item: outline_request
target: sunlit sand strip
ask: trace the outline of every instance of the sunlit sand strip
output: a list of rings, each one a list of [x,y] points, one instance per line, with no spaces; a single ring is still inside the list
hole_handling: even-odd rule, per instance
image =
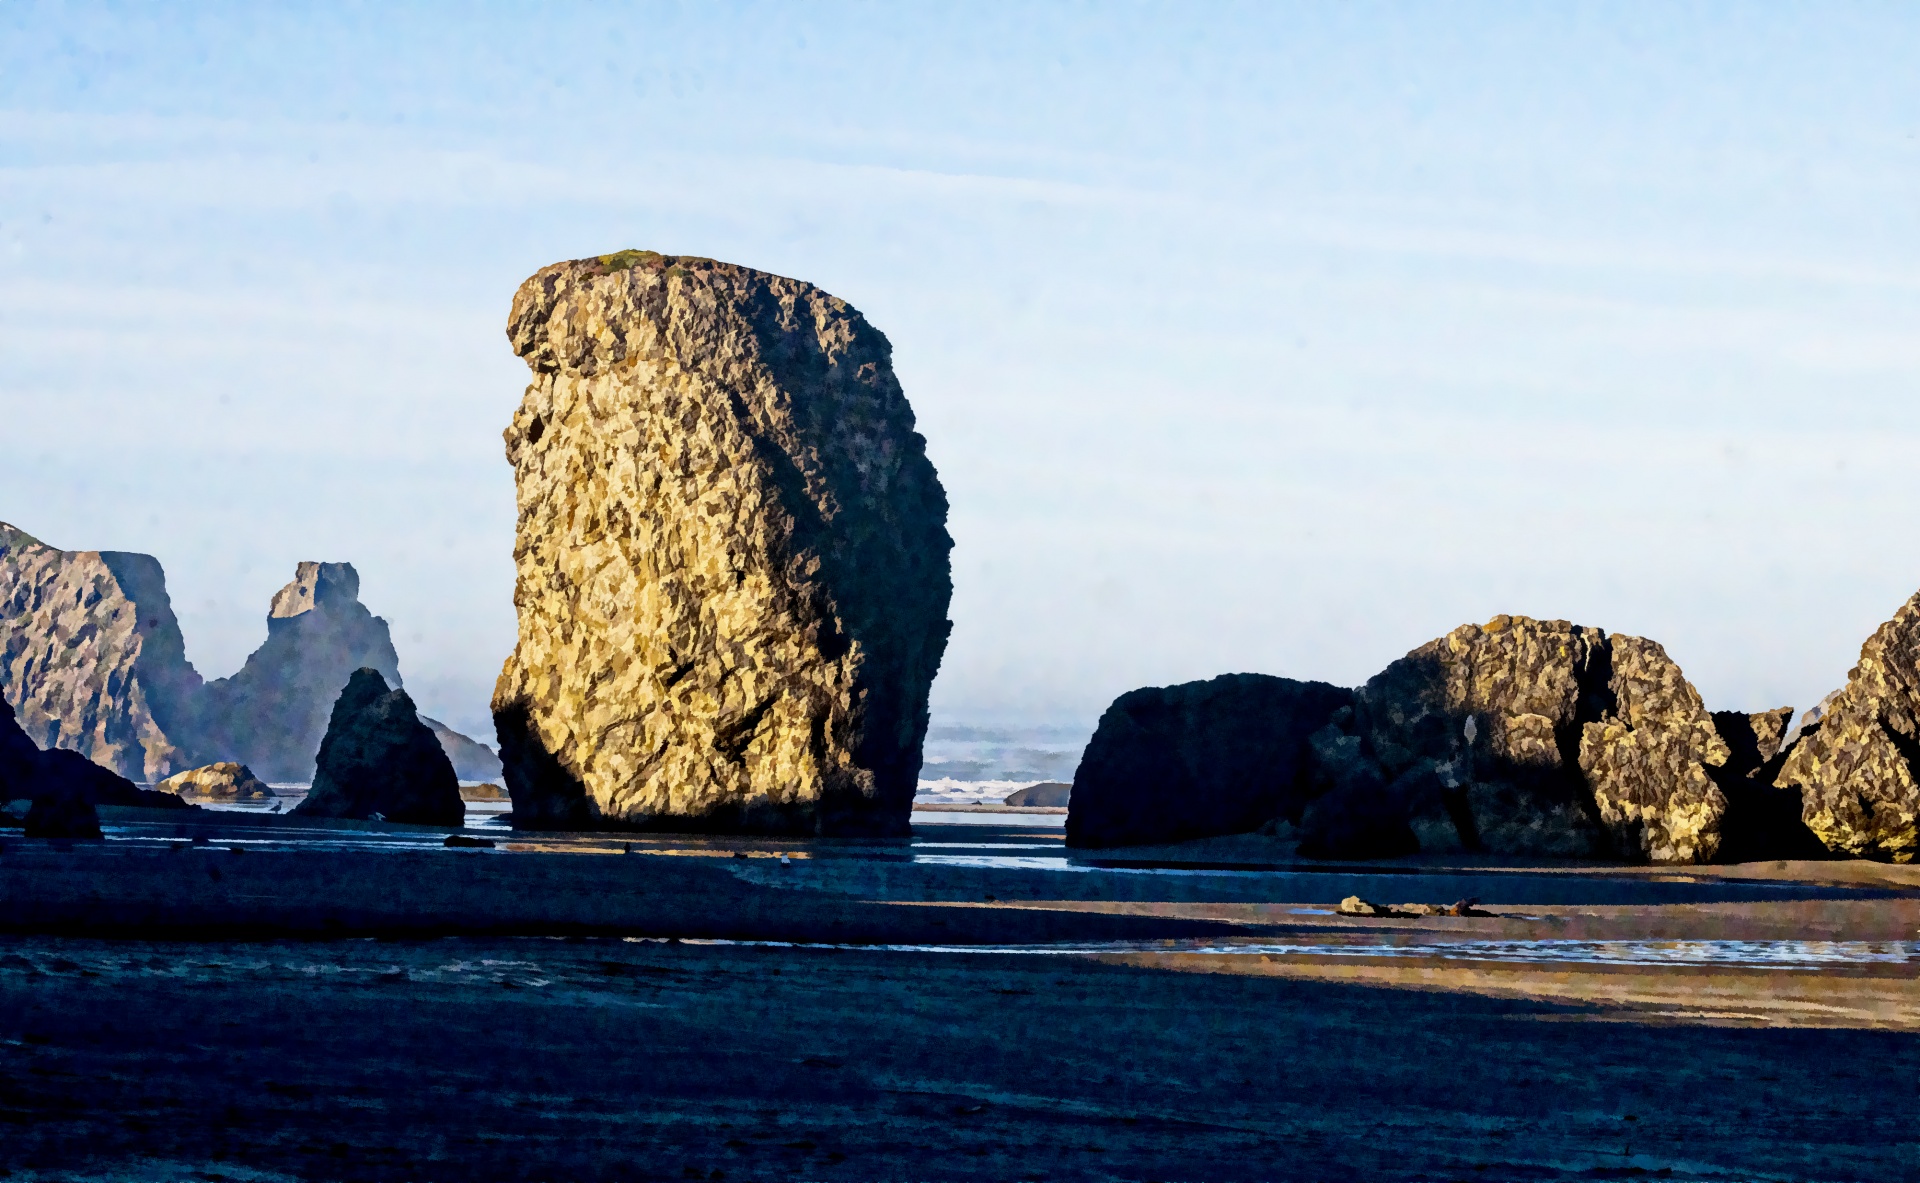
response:
[[[1578,1012],[1539,1016],[1544,1020],[1694,1023],[1713,1026],[1809,1027],[1920,1030],[1920,977],[1851,971],[1798,972],[1786,968],[1631,965],[1589,966],[1565,963],[1552,967],[1503,965],[1490,962],[1468,967],[1452,964],[1335,959],[1319,955],[1123,954],[1099,954],[1098,961],[1179,971],[1246,974],[1411,990],[1472,994],[1578,1006]]]

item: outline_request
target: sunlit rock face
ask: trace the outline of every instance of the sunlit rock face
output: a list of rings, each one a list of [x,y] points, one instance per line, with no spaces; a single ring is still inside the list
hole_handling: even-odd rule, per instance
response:
[[[1361,688],[1352,730],[1389,785],[1385,798],[1408,812],[1422,849],[1457,849],[1552,857],[1620,857],[1635,861],[1693,863],[1712,860],[1727,802],[1712,773],[1729,755],[1697,692],[1656,642],[1561,622],[1502,615],[1483,625],[1466,625],[1407,654]]]
[[[47,545],[11,525],[0,523],[0,688],[26,734],[41,748],[73,750],[129,780],[151,782],[196,763],[193,714],[202,680],[185,658],[182,636],[166,591],[164,571],[152,556],[116,551],[67,552]]]
[[[1803,823],[1830,851],[1887,861],[1911,862],[1920,851],[1920,594],[1914,596],[1868,638],[1843,690],[1822,703],[1822,713],[1804,729],[1778,776],[1776,785],[1800,790]]]
[[[398,662],[387,623],[359,602],[359,576],[350,563],[300,562],[293,580],[273,596],[268,619],[268,639],[233,676],[207,683],[203,695],[200,750],[212,758],[243,763],[268,782],[308,782],[314,775],[316,755],[327,727],[331,708],[354,670],[365,667],[377,670],[390,684],[400,685]]]
[[[377,816],[388,821],[431,825],[462,826],[465,812],[453,766],[431,729],[419,719],[414,703],[404,690],[389,688],[378,670],[355,670],[331,708],[328,727],[319,751],[311,791],[291,813],[301,816],[366,819]]]
[[[275,795],[267,784],[263,782],[244,765],[232,762],[219,762],[176,774],[155,785],[155,790],[187,799],[204,799],[220,801],[264,801],[273,799]]]
[[[517,645],[497,684],[493,709],[517,826],[600,826],[805,834],[905,834],[921,756],[929,688],[945,648],[950,587],[946,499],[891,364],[889,342],[847,303],[806,283],[709,260],[626,252],[542,268],[515,295],[507,334],[534,377],[504,439],[517,478]]]

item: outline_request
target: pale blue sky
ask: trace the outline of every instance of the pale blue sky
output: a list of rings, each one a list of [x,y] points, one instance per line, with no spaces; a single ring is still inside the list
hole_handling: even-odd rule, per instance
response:
[[[629,247],[712,256],[810,280],[851,301],[885,332],[954,506],[956,631],[934,700],[943,721],[1088,721],[1120,690],[1244,668],[1351,683],[1452,625],[1504,611],[1560,617],[1662,640],[1714,706],[1805,705],[1843,680],[1862,639],[1920,584],[1920,10],[1892,5],[1181,5],[388,6],[8,6],[0,11],[0,515],[60,546],[143,550],[160,556],[201,672],[228,674],[263,636],[267,599],[302,557],[355,562],[367,604],[393,621],[404,673],[429,712],[484,732],[486,694],[511,641],[512,491],[498,436],[526,381],[501,332],[518,281],[546,262]]]

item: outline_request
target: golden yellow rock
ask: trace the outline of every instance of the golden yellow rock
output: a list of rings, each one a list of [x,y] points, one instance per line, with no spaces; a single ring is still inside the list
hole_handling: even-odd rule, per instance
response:
[[[218,762],[171,776],[155,786],[156,790],[191,799],[232,800],[268,800],[276,796],[271,788],[257,777],[246,765],[234,762]]]
[[[1822,704],[1824,712],[1804,729],[1774,783],[1800,790],[1803,823],[1831,851],[1895,862],[1911,862],[1920,851],[1920,718],[1920,594],[1916,594],[1868,638],[1843,690]]]
[[[517,484],[517,647],[502,671],[492,704],[517,827],[611,826],[789,833],[904,833],[918,772],[930,684],[945,646],[950,591],[945,498],[890,363],[890,343],[845,302],[802,282],[711,261],[631,252],[544,267],[516,293],[507,333],[535,376],[505,437]]]

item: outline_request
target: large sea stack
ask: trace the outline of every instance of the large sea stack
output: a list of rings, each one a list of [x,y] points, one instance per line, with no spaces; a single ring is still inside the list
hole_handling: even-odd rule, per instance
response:
[[[946,643],[951,589],[945,496],[891,365],[889,341],[846,302],[802,282],[705,259],[628,252],[544,267],[518,289],[507,333],[534,377],[504,439],[517,478],[517,645],[498,680],[493,707],[517,827],[616,827],[800,834],[904,834],[915,790],[931,685]]]
[[[1920,594],[1913,596],[1867,640],[1843,690],[1822,704],[1823,712],[1803,729],[1803,736],[1787,756],[1776,782],[1782,789],[1798,789],[1804,824],[1830,851],[1885,861],[1911,862],[1920,851]]]
[[[151,555],[111,551],[66,552],[47,545],[11,525],[0,523],[0,692],[37,748],[72,750],[126,779],[151,782],[200,762],[193,741],[195,705],[202,680],[185,658],[183,639],[166,591],[163,569]]]
[[[294,579],[274,596],[269,610],[267,640],[235,675],[208,683],[203,693],[201,750],[212,758],[243,763],[268,782],[309,781],[335,698],[354,670],[374,668],[393,686],[402,683],[386,620],[372,614],[359,600],[359,575],[349,562],[304,562],[298,563]]]
[[[367,819],[377,814],[388,821],[430,825],[462,826],[465,809],[451,762],[435,735],[418,717],[414,703],[404,690],[390,689],[377,669],[356,670],[332,707],[328,728],[320,746],[311,792],[291,813],[304,816]]]

